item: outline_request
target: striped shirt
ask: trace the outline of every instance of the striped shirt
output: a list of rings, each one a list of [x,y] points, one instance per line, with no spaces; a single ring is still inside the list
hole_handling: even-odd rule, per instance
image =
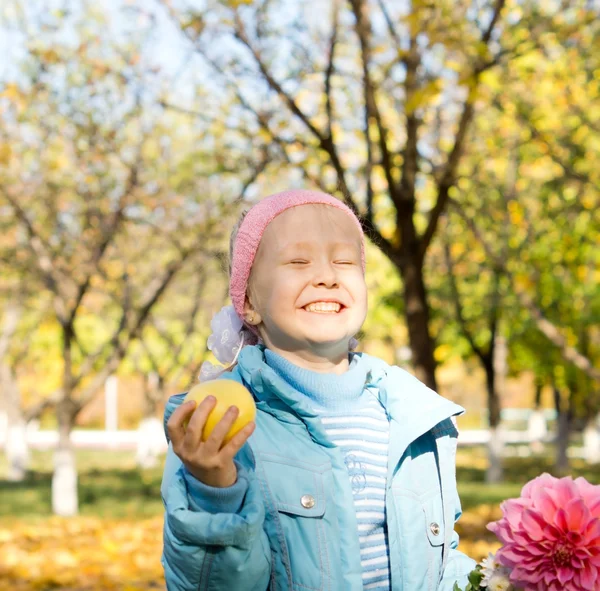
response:
[[[358,526],[363,576],[363,589],[370,591],[390,591],[389,551],[388,547],[385,508],[385,498],[389,436],[389,422],[385,411],[374,393],[364,387],[366,380],[366,370],[360,362],[360,356],[354,355],[348,372],[342,375],[317,373],[297,367],[278,355],[267,349],[265,353],[267,363],[296,390],[310,399],[311,404],[318,412],[327,435],[343,454],[352,489]]]

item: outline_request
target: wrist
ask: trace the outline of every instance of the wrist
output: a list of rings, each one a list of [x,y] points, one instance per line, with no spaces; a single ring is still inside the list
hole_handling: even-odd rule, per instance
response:
[[[192,476],[205,485],[216,488],[227,488],[233,486],[237,480],[237,470],[234,463],[232,462],[231,466],[225,469],[201,470],[197,468],[185,466]]]

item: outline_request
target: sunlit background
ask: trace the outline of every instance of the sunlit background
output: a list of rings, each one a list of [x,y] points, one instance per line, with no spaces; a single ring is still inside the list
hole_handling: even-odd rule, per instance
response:
[[[577,0],[413,0],[104,0],[0,0],[0,521],[0,589],[92,591],[165,589],[160,560],[162,540],[161,472],[166,447],[161,416],[167,397],[194,384],[202,361],[211,358],[206,346],[211,316],[227,302],[228,233],[242,210],[266,195],[290,187],[319,188],[340,197],[361,214],[368,237],[369,314],[358,348],[402,366],[468,410],[459,420],[458,482],[465,513],[458,525],[463,550],[478,560],[498,546],[485,524],[499,517],[499,502],[519,494],[523,483],[544,471],[600,481],[600,2]]]

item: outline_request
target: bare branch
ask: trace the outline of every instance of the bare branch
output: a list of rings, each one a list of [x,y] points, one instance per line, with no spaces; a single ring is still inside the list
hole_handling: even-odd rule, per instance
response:
[[[401,40],[399,35],[395,28],[390,15],[385,5],[384,0],[378,0],[378,4],[383,15],[390,34],[395,43],[397,53],[399,58],[403,55]]]
[[[351,0],[356,23],[355,29],[361,46],[361,59],[363,75],[363,87],[367,122],[366,126],[367,136],[367,142],[369,142],[369,122],[372,117],[375,121],[378,129],[379,146],[381,153],[382,166],[387,180],[389,194],[393,201],[397,201],[397,189],[393,174],[393,164],[390,150],[387,143],[388,131],[383,121],[376,98],[375,91],[370,72],[371,68],[371,49],[370,45],[371,27],[368,12],[368,4],[363,0]]]
[[[290,109],[302,121],[318,142],[320,147],[329,155],[331,163],[336,173],[338,184],[337,190],[323,189],[330,193],[340,192],[344,201],[359,218],[367,235],[371,237],[391,260],[396,261],[400,260],[400,253],[388,240],[384,238],[374,224],[372,219],[361,218],[360,212],[357,204],[351,195],[343,167],[331,134],[325,135],[311,123],[307,116],[299,109],[292,97],[287,94],[271,74],[260,53],[253,47],[248,38],[242,22],[237,16],[236,25],[236,36],[250,51],[268,85]],[[188,38],[197,53],[203,57],[213,68],[216,74],[222,77],[235,94],[243,107],[253,114],[260,127],[265,130],[281,149],[284,156],[289,163],[286,147],[289,143],[271,129],[269,115],[256,111],[241,93],[238,84],[228,78],[226,73],[219,66],[186,31],[181,32]],[[167,7],[172,17],[177,21],[174,11]],[[300,143],[306,146],[299,137],[293,143]],[[316,185],[321,186],[317,180],[310,178]],[[310,179],[307,171],[303,169],[303,174]]]
[[[293,114],[297,116],[318,140],[322,143],[325,141],[325,136],[310,120],[308,116],[301,110],[293,98],[284,90],[280,84],[271,73],[259,50],[251,43],[247,35],[244,24],[236,13],[235,18],[235,35],[248,49],[251,53],[261,73],[271,89],[285,102]]]
[[[414,108],[405,109],[406,127],[406,140],[402,155],[402,162],[399,194],[394,202],[399,216],[412,219],[414,212],[416,179],[418,171],[418,132],[420,121]],[[409,49],[403,59],[406,70],[406,75],[404,84],[405,98],[405,106],[412,101],[418,88],[418,80],[417,73],[421,59],[414,36],[410,36]],[[409,229],[412,235],[415,228],[399,225],[405,231],[401,238],[405,248],[409,248],[409,241],[416,240],[416,236],[407,236],[406,233]]]
[[[27,422],[39,418],[46,409],[53,408],[63,399],[63,393],[62,389],[58,389],[43,400],[29,408],[23,411],[23,415],[25,422]]]
[[[138,161],[134,166],[130,168],[127,183],[123,194],[120,198],[117,208],[113,213],[109,222],[103,231],[103,235],[101,240],[95,249],[88,264],[89,268],[88,272],[82,282],[78,284],[76,296],[68,319],[69,325],[72,325],[76,317],[80,305],[91,283],[92,277],[97,271],[100,262],[107,248],[116,235],[118,228],[124,217],[124,212],[128,200],[138,183],[138,170],[140,154],[138,150]]]
[[[240,202],[243,200],[246,193],[249,188],[265,170],[271,160],[267,150],[263,148],[262,153],[262,158],[256,165],[249,176],[244,182],[241,190],[236,202]]]
[[[83,378],[91,373],[96,366],[99,360],[106,358],[110,358],[110,353],[120,349],[120,339],[123,333],[126,328],[129,315],[132,308],[131,297],[131,291],[127,273],[123,274],[124,289],[124,293],[121,305],[122,312],[118,323],[111,337],[93,354],[87,355],[79,370],[78,375],[73,381],[75,388]]]
[[[485,61],[480,59],[473,69],[473,74],[468,95],[464,103],[452,149],[449,155],[438,185],[438,194],[436,202],[429,215],[428,223],[420,241],[420,257],[424,258],[427,250],[435,234],[441,214],[446,208],[449,197],[449,192],[456,182],[456,175],[459,162],[464,150],[466,135],[474,113],[474,105],[481,74],[487,69],[496,63],[497,58]],[[481,42],[487,46],[505,3],[505,0],[496,0],[493,13],[489,23],[482,35]]]
[[[484,365],[486,361],[486,354],[477,344],[472,333],[469,329],[464,316],[461,298],[456,279],[450,248],[449,242],[444,239],[444,252],[449,281],[455,310],[456,317],[459,323],[462,332],[474,353],[478,356]]]
[[[187,250],[182,257],[170,263],[159,284],[146,302],[140,309],[134,323],[129,328],[123,338],[117,337],[117,344],[104,366],[93,379],[90,384],[83,389],[75,402],[78,409],[83,408],[95,395],[98,389],[110,374],[115,371],[126,354],[129,344],[138,337],[149,316],[150,311],[158,301],[191,254],[199,250],[200,246]],[[83,366],[73,381],[73,389],[77,386],[86,375]]]
[[[326,100],[327,124],[329,137],[333,135],[332,127],[333,125],[333,114],[332,93],[331,82],[335,67],[335,52],[337,41],[339,22],[339,0],[334,0],[332,12],[332,30],[329,45],[329,56],[328,63],[325,74],[325,80],[324,89]]]
[[[179,112],[185,114],[190,115],[203,121],[206,123],[212,123],[212,120],[204,113],[176,105],[163,100],[158,103],[164,108],[170,110]]]
[[[428,224],[422,236],[420,246],[420,254],[423,259],[436,231],[439,220],[442,213],[445,209],[448,202],[450,188],[457,182],[455,178],[459,160],[463,152],[465,137],[474,112],[474,105],[471,98],[468,98],[463,108],[453,148],[448,158],[445,168],[438,186],[438,194],[436,202],[429,214]]]
[[[53,257],[50,249],[36,229],[24,210],[5,187],[0,187],[6,199],[12,208],[16,216],[24,226],[29,237],[27,244],[33,255],[47,287],[54,296],[54,303],[56,312],[61,321],[65,321],[67,317],[67,313],[60,284],[63,279],[55,267]]]

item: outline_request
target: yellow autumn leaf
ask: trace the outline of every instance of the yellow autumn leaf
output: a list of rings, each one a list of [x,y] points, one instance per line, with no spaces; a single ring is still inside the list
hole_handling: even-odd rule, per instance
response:
[[[18,87],[15,83],[10,83],[6,85],[4,91],[0,95],[0,97],[8,99],[12,101],[16,101],[20,98],[21,94]]]
[[[134,521],[79,517],[66,519],[53,516],[32,526],[17,521],[0,525],[0,589],[10,589],[14,591],[30,591],[55,588],[73,588],[79,591],[108,591],[112,589],[123,591],[141,591],[164,589],[163,571],[160,561],[162,546],[162,517]]]
[[[12,154],[11,146],[7,143],[2,143],[4,144],[0,144],[0,164],[7,164],[9,161]]]

